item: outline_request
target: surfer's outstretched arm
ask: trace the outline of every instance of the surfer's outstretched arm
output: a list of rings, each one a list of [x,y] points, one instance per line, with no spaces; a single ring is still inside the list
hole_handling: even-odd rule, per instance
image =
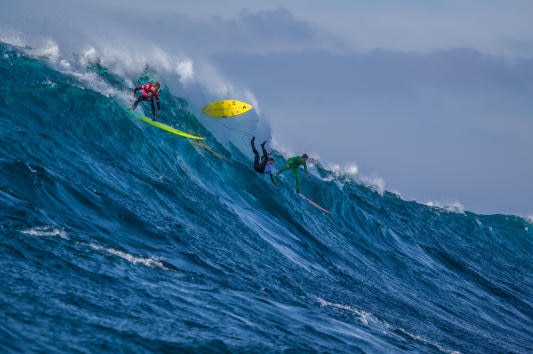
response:
[[[270,177],[273,184],[277,187],[280,185],[276,182],[273,174],[270,174]]]

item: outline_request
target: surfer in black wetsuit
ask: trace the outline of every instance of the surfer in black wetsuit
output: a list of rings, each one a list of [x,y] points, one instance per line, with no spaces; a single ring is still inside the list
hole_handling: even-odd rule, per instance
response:
[[[262,149],[263,155],[260,163],[260,157],[258,152],[255,147],[255,137],[252,137],[251,141],[251,145],[254,156],[254,170],[259,173],[264,174],[269,174],[272,182],[276,186],[278,186],[274,178],[274,174],[277,172],[274,166],[274,159],[270,157],[265,148],[266,141],[260,144]]]

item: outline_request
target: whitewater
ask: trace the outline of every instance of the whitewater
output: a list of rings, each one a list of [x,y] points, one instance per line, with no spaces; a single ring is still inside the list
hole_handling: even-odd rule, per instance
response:
[[[252,169],[251,135],[261,141],[270,137],[268,122],[257,112],[227,120],[215,120],[200,114],[201,105],[217,95],[211,89],[190,83],[186,92],[172,82],[161,80],[166,74],[163,65],[143,68],[141,76],[121,71],[118,59],[109,64],[91,53],[80,54],[77,62],[58,56],[53,44],[45,51],[6,41],[0,43],[0,142],[0,225],[1,273],[0,284],[0,346],[5,353],[164,353],[533,353],[533,227],[530,220],[513,215],[482,215],[403,200],[399,195],[370,186],[321,165],[317,159],[310,166],[310,176],[302,180],[302,193],[333,212],[328,216],[294,194],[294,180],[289,171],[282,176],[279,189]],[[157,79],[163,83],[161,121],[183,131],[206,137],[205,146],[168,133],[131,118],[124,111],[134,85]],[[285,152],[274,150],[278,170],[289,156]],[[252,94],[244,91],[239,98],[259,106]],[[190,68],[185,62],[179,67],[183,78]]]

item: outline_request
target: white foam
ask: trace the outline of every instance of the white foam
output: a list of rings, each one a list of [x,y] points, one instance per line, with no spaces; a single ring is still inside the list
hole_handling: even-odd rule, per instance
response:
[[[371,323],[376,323],[380,321],[374,316],[370,313],[353,307],[348,305],[339,304],[333,303],[317,297],[316,299],[320,304],[322,306],[326,306],[333,307],[351,312],[359,317],[359,319],[363,324],[368,325]]]
[[[0,42],[2,42],[10,45],[16,47],[23,47],[27,44],[20,33],[10,29],[0,29]]]
[[[428,340],[418,335],[404,329],[391,324],[366,311],[358,309],[352,306],[330,302],[316,296],[316,301],[322,306],[327,306],[350,312],[356,315],[361,322],[365,325],[378,328],[385,334],[394,335],[395,332],[401,332],[413,339],[419,342],[437,347],[440,350],[446,353],[453,354],[460,354],[460,352],[453,350],[449,350],[437,343]]]
[[[377,192],[381,195],[383,195],[386,189],[385,188],[385,182],[383,178],[375,176],[373,177],[368,177],[364,176],[360,178],[361,182],[366,186]]]
[[[341,166],[340,164],[330,164],[325,168],[328,169],[332,174],[332,175],[338,178],[346,178],[355,181],[355,179],[359,171],[358,168],[359,167],[355,164],[351,163],[346,165]]]
[[[195,75],[194,67],[193,62],[192,60],[183,60],[185,61],[178,62],[176,63],[175,68],[175,72],[179,75],[180,79],[180,80],[184,85],[188,82],[192,81]]]
[[[20,231],[23,234],[40,237],[59,237],[65,239],[69,239],[66,232],[64,230],[57,228],[53,226],[38,226],[40,227],[36,227]]]
[[[43,58],[53,63],[57,63],[59,59],[60,55],[60,51],[59,46],[53,39],[48,39],[40,46],[35,48],[31,48],[27,53],[33,56]]]
[[[425,205],[446,210],[450,212],[457,213],[464,213],[465,209],[463,205],[458,201],[444,202],[440,202],[430,201],[425,203]]]
[[[141,264],[142,265],[153,268],[159,268],[164,270],[168,270],[161,261],[162,258],[150,257],[138,257],[122,251],[112,248],[105,248],[101,246],[91,243],[88,245],[93,249],[97,251],[101,251],[118,257],[123,259],[135,265]]]

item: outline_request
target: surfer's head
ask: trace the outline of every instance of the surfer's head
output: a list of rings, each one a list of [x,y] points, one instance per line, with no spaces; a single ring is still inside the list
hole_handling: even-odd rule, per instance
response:
[[[156,81],[154,83],[153,81],[152,87],[156,90],[154,91],[158,91],[160,88],[160,83]]]
[[[304,162],[308,160],[308,155],[304,153],[302,156],[302,159]]]

